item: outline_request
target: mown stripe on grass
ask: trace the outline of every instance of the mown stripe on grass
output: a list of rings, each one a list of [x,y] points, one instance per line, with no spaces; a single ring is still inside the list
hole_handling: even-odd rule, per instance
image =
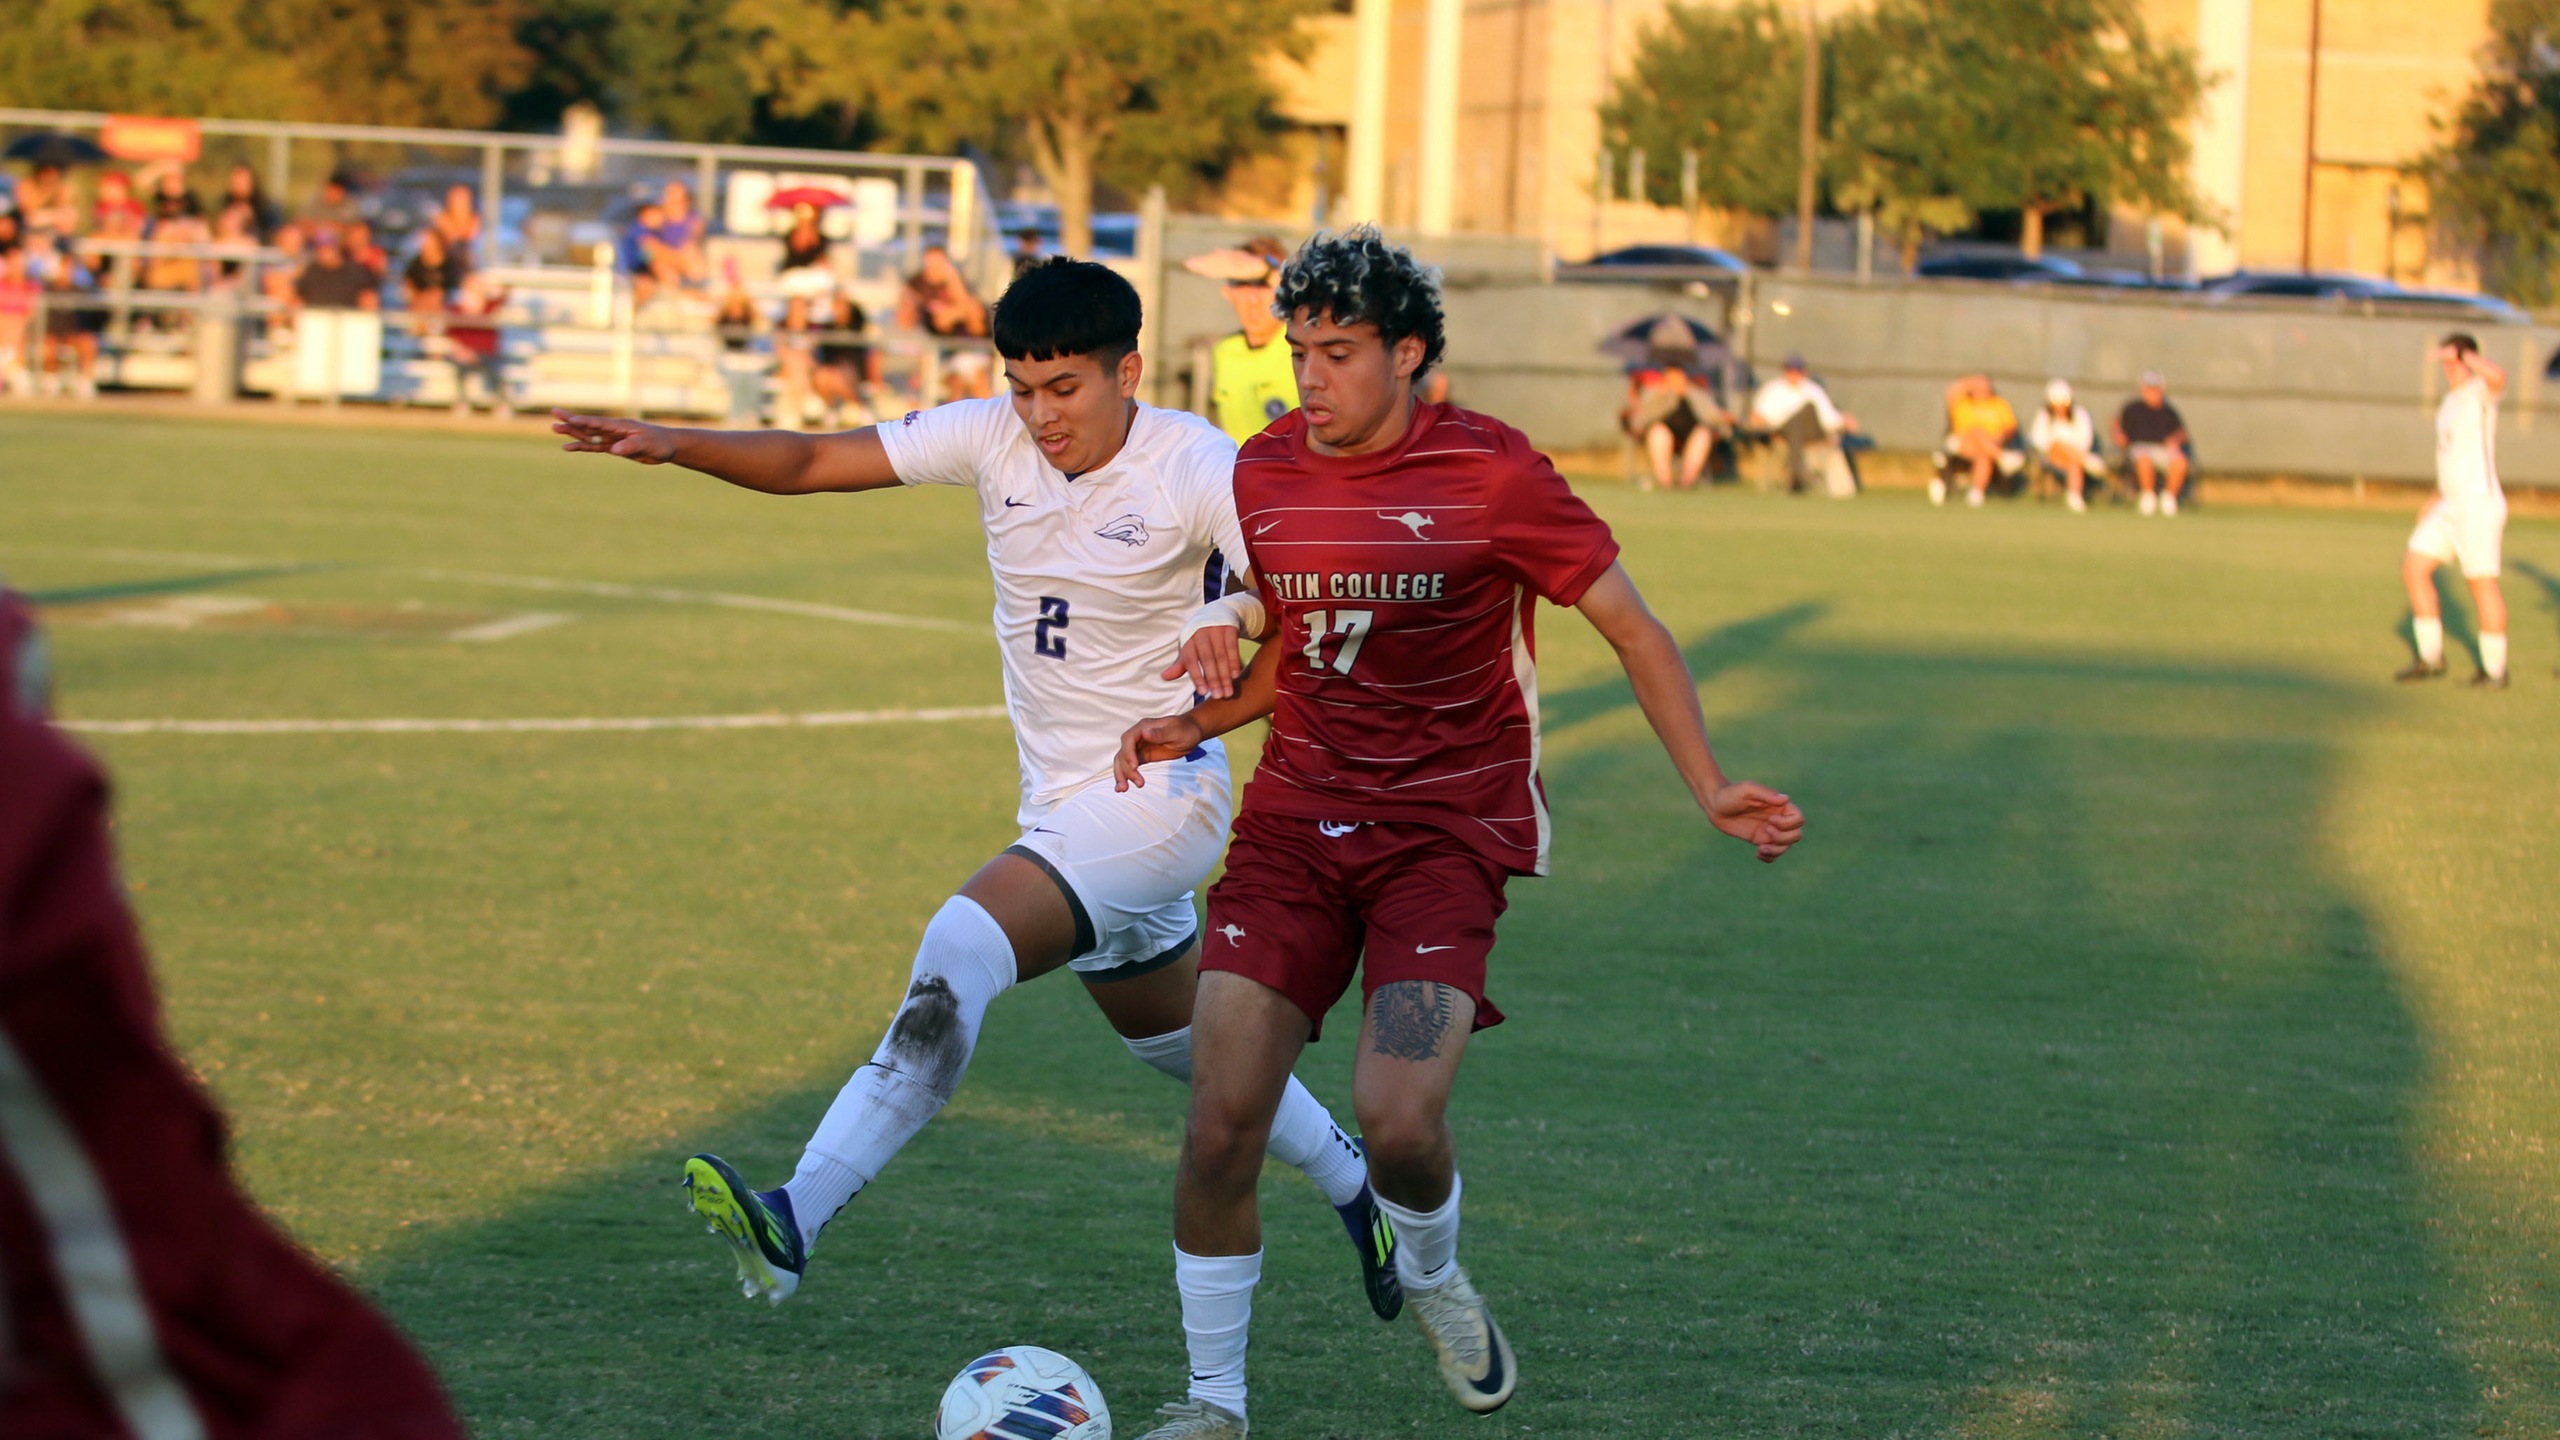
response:
[[[66,720],[61,727],[80,733],[110,735],[162,734],[234,735],[586,732],[816,728],[1002,718],[1006,713],[1002,705],[826,712],[637,717],[409,718],[345,719],[190,719]]]

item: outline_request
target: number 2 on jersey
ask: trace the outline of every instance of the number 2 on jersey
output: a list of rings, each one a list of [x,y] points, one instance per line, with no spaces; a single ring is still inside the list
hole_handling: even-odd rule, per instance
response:
[[[1330,667],[1337,673],[1346,675],[1350,673],[1373,623],[1374,612],[1366,610],[1315,610],[1307,614],[1309,638],[1302,651],[1311,668],[1320,670],[1327,667],[1321,648],[1329,635],[1343,636]]]
[[[1039,600],[1040,617],[1035,623],[1035,653],[1045,657],[1063,659],[1067,653],[1063,635],[1055,633],[1069,627],[1069,603],[1065,598],[1043,596]]]

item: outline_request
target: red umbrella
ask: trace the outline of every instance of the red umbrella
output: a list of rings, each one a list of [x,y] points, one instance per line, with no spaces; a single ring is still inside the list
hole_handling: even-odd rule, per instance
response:
[[[848,196],[819,186],[797,186],[776,192],[765,202],[768,209],[789,209],[804,205],[820,210],[852,203]]]

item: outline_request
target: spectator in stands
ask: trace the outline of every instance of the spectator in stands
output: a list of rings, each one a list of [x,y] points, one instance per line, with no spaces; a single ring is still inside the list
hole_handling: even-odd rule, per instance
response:
[[[261,241],[261,233],[257,230],[253,211],[248,207],[227,202],[215,218],[212,229],[212,241],[219,246],[255,246]],[[224,259],[216,263],[212,284],[216,289],[237,290],[243,283],[248,266],[246,260]]]
[[[825,296],[793,295],[785,299],[783,315],[773,337],[779,393],[775,418],[776,428],[795,431],[803,429],[820,413],[814,385],[816,309]]]
[[[1979,508],[1984,502],[1994,473],[2014,474],[2023,462],[2010,456],[2019,431],[2017,417],[2009,402],[1998,394],[1989,374],[1978,372],[1958,379],[1945,394],[1950,428],[1945,452],[1970,472],[1966,504]],[[1947,488],[1944,478],[1932,477],[1929,494],[1933,504],[1944,504]]]
[[[1042,252],[1044,241],[1043,232],[1036,227],[1026,227],[1014,232],[1015,247],[1011,255],[1014,276],[1018,278],[1028,269],[1038,264],[1045,258]]]
[[[25,236],[25,227],[19,213],[14,210],[0,211],[0,255],[4,255],[22,248]]]
[[[258,275],[262,297],[281,308],[270,313],[267,320],[270,331],[289,334],[293,327],[293,314],[298,302],[297,282],[308,261],[306,231],[299,222],[287,222],[278,226],[270,239],[281,258],[263,268]]]
[[[2090,474],[2105,475],[2105,463],[2098,451],[2094,420],[2087,408],[2076,404],[2068,380],[2053,378],[2046,387],[2046,403],[2030,421],[2027,439],[2040,473],[2065,480],[2067,505],[2074,514],[2087,512],[2084,490]]]
[[[2164,378],[2156,371],[2145,371],[2140,378],[2140,393],[2122,407],[2113,427],[2116,442],[2125,449],[2140,490],[2140,514],[2176,517],[2190,467],[2188,449],[2190,438],[2181,415],[2166,399]]]
[[[28,272],[28,251],[22,244],[0,248],[0,395],[26,394],[33,385],[29,349],[29,332],[37,284]]]
[[[663,207],[654,201],[640,206],[616,242],[615,265],[630,280],[636,305],[646,306],[655,298],[660,282],[652,262],[651,245],[656,232],[665,219]]]
[[[372,271],[378,283],[391,269],[391,258],[376,241],[370,223],[356,220],[342,228],[341,245],[348,259]]]
[[[918,271],[907,280],[899,295],[897,319],[901,329],[920,329],[929,336],[952,339],[983,339],[989,334],[987,305],[975,295],[944,246],[927,245]],[[949,349],[943,357],[948,398],[985,398],[993,394],[992,363],[988,350],[976,345]]]
[[[475,268],[476,248],[482,237],[482,217],[477,213],[475,193],[470,185],[456,183],[448,188],[443,208],[433,218],[430,227],[440,234],[446,256],[446,288],[454,291]]]
[[[211,243],[212,233],[196,198],[186,186],[183,173],[174,169],[162,172],[154,188],[151,211],[144,237],[156,246],[198,246]],[[193,292],[204,288],[205,268],[201,256],[153,254],[141,266],[142,286],[151,290]]]
[[[214,222],[216,232],[244,236],[250,242],[263,243],[277,227],[280,217],[277,207],[265,194],[257,171],[247,164],[234,164],[228,172],[223,200]]]
[[[96,305],[97,275],[50,232],[31,238],[26,261],[29,274],[45,293],[46,308],[38,392],[46,396],[67,392],[82,401],[96,398],[95,374],[100,337],[107,319],[102,306]],[[67,384],[60,373],[65,352],[73,358],[75,372]]]
[[[760,317],[751,297],[740,287],[733,259],[726,268],[727,291],[715,316],[715,332],[722,345],[719,368],[730,395],[725,420],[734,428],[756,423],[763,407],[764,385],[772,366],[754,352]]]
[[[1692,489],[1704,473],[1716,436],[1728,419],[1705,391],[1693,383],[1687,369],[1696,363],[1694,342],[1680,348],[1656,350],[1645,363],[1630,370],[1627,398],[1620,417],[1626,432],[1643,447],[1649,464],[1649,487]]]
[[[861,423],[871,423],[873,417],[865,400],[875,392],[880,376],[879,356],[861,339],[869,324],[866,310],[849,294],[840,291],[820,308],[821,321],[815,346],[810,381],[817,398],[826,408],[826,423],[830,430],[843,428],[848,411]]]
[[[818,208],[804,203],[792,207],[790,225],[783,236],[784,252],[779,269],[779,280],[786,293],[802,297],[814,297],[833,291],[835,280],[828,263],[830,244],[821,227]]]
[[[1804,357],[1791,353],[1784,359],[1780,376],[1763,384],[1752,398],[1749,414],[1753,429],[1782,443],[1786,453],[1786,469],[1790,492],[1802,492],[1819,472],[1826,492],[1843,498],[1856,492],[1841,447],[1842,437],[1856,429],[1855,418],[1839,410],[1824,386],[1810,376]],[[1847,484],[1836,483],[1835,477],[1847,479]]]
[[[29,179],[20,185],[17,197],[17,211],[27,237],[44,234],[67,238],[80,230],[79,211],[63,168],[57,164],[36,164]]]
[[[381,273],[350,257],[339,235],[325,234],[314,243],[312,258],[294,281],[294,297],[298,307],[314,309],[356,309],[370,311],[379,310]]]
[[[323,234],[334,236],[345,226],[361,220],[364,214],[352,180],[345,172],[336,172],[327,177],[302,217],[307,238],[315,240]]]
[[[125,172],[109,169],[101,172],[86,234],[93,237],[123,240],[140,239],[145,229],[148,217],[143,207],[134,197],[131,179]]]
[[[405,302],[410,310],[421,315],[438,315],[446,308],[451,291],[448,284],[447,254],[442,233],[430,225],[419,232],[418,248],[403,271],[402,285]]]
[[[662,287],[700,289],[707,285],[709,271],[705,247],[707,220],[695,210],[691,189],[681,182],[669,182],[661,191],[662,220],[644,240],[652,273]]]
[[[512,402],[506,387],[503,331],[499,320],[508,292],[483,273],[466,276],[453,294],[450,311],[444,320],[447,356],[455,370],[455,411],[467,415],[472,408],[471,381],[477,377],[493,414],[503,419],[512,415]]]

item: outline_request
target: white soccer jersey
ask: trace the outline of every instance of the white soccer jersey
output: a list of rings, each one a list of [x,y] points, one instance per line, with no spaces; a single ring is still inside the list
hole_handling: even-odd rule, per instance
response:
[[[1002,653],[1007,708],[1016,733],[1023,797],[1019,822],[1028,827],[1068,795],[1110,772],[1122,733],[1138,719],[1187,710],[1193,695],[1186,681],[1158,678],[1176,656],[1179,630],[1204,600],[1212,555],[1241,570],[1245,553],[1231,492],[1235,442],[1203,417],[1138,405],[1126,443],[1106,465],[1071,480],[1048,462],[1005,397],[947,403],[878,427],[890,461],[902,483],[967,485],[977,488],[995,594],[994,622]]]
[[[2440,403],[2437,415],[2437,468],[2439,488],[2446,501],[2457,507],[2471,507],[2504,502],[2496,470],[2494,447],[2497,402],[2483,378],[2475,376],[2452,388]]]

